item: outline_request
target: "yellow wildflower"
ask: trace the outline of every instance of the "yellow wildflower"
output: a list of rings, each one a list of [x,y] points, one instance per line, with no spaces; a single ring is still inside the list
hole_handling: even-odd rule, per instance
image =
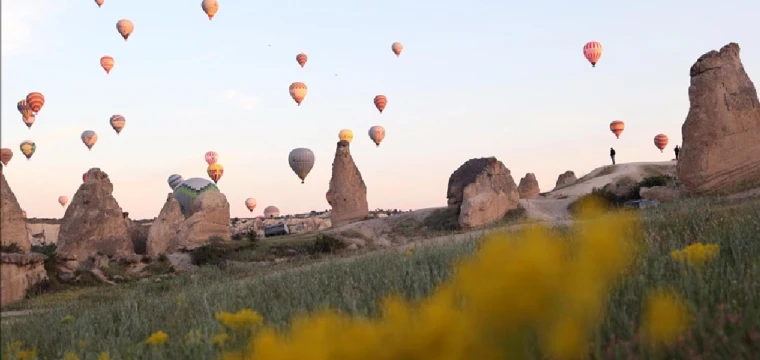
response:
[[[642,332],[647,342],[653,346],[670,344],[678,338],[688,325],[689,313],[682,299],[676,294],[672,292],[661,290],[651,293],[646,302],[642,322]]]
[[[11,352],[17,352],[23,349],[23,344],[21,341],[17,340],[15,340],[8,345],[8,350]]]
[[[406,255],[409,256],[413,255],[414,250],[415,246],[413,245],[411,245],[408,249],[407,247]]]
[[[68,351],[64,354],[63,359],[64,360],[80,360],[80,357],[75,353]]]
[[[18,360],[32,360],[37,359],[37,355],[36,350],[32,349],[23,349],[17,351],[15,357]]]
[[[210,341],[214,344],[219,347],[223,347],[229,340],[229,335],[225,333],[221,333],[213,336],[212,337]]]
[[[101,352],[98,357],[97,360],[110,360],[110,356],[109,356],[108,352]]]
[[[685,263],[699,269],[719,254],[719,244],[712,244],[694,243],[683,249],[672,251],[670,255],[676,261]]]
[[[260,314],[250,309],[242,309],[236,313],[222,312],[216,314],[216,319],[225,327],[231,330],[236,331],[250,329],[255,326],[262,324],[263,318]]]
[[[71,323],[75,321],[75,317],[71,316],[72,315],[67,315],[60,319],[61,324],[67,324]]]
[[[169,338],[168,334],[167,334],[162,331],[157,331],[145,340],[145,343],[151,345],[157,346],[160,345],[165,344],[168,342]]]

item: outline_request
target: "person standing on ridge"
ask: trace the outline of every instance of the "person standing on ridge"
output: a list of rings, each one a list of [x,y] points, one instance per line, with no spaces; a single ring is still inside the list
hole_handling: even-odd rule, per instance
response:
[[[610,156],[612,160],[612,164],[615,165],[615,159],[616,153],[614,149],[615,148],[610,148]]]
[[[680,148],[677,144],[674,149],[676,161],[678,161],[680,150]]]

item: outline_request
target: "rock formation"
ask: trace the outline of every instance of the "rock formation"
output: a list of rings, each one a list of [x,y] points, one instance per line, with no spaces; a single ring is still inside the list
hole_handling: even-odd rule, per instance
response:
[[[153,256],[163,253],[170,253],[174,251],[178,245],[171,242],[179,230],[181,225],[185,220],[180,208],[180,204],[171,193],[167,195],[167,199],[158,216],[153,222],[149,229],[146,250],[147,254]]]
[[[690,107],[687,117],[682,127],[683,140],[677,168],[678,176],[687,191],[697,194],[725,194],[738,192],[760,186],[760,106],[756,89],[744,69],[739,55],[740,49],[736,43],[731,43],[716,51],[711,51],[701,56],[690,69],[691,83],[688,91]]]
[[[201,193],[193,202],[190,211],[191,216],[181,223],[177,232],[169,241],[169,246],[176,246],[177,250],[188,250],[208,244],[211,237],[217,237],[227,241],[231,239],[230,232],[230,207],[225,195],[219,192],[211,191]]]
[[[450,177],[447,190],[448,206],[459,209],[458,223],[460,227],[464,229],[481,226],[503,218],[508,211],[517,207],[519,203],[519,193],[510,172],[504,165],[494,157],[469,160],[457,169]]]
[[[331,222],[333,227],[338,227],[349,223],[367,219],[369,212],[367,198],[367,189],[360,172],[354,162],[350,152],[350,142],[343,140],[338,142],[334,160],[332,167],[332,177],[330,181],[329,190],[331,197],[332,208],[331,215]]]
[[[639,189],[639,194],[642,199],[651,200],[656,200],[660,202],[668,202],[676,200],[680,197],[680,193],[678,189],[674,187],[660,186],[655,186],[653,187],[643,187]]]
[[[44,262],[48,257],[44,255],[35,253],[22,254],[0,253],[0,306],[26,298],[28,290],[38,283],[48,279],[44,266]]]
[[[559,175],[555,185],[555,189],[556,189],[563,186],[575,183],[577,180],[576,176],[573,171],[568,170],[564,173]]]
[[[1,199],[0,208],[0,244],[3,246],[8,246],[11,244],[17,244],[23,251],[28,252],[31,248],[31,244],[29,240],[24,216],[22,210],[3,173],[3,167],[0,165],[0,195]]]
[[[534,173],[527,173],[525,177],[521,178],[518,187],[518,191],[521,199],[533,199],[538,197],[540,193],[539,185]]]
[[[62,220],[58,238],[57,252],[63,258],[83,261],[91,255],[98,253],[109,256],[133,254],[133,246],[126,220],[118,203],[112,195],[113,191],[113,186],[107,174],[103,172],[98,168],[93,168],[88,171],[88,180],[82,183],[70,202]]]

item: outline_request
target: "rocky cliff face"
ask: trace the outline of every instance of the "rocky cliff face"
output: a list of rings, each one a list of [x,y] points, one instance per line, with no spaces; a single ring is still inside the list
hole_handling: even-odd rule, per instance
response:
[[[48,279],[46,271],[44,267],[45,255],[35,253],[19,254],[0,253],[0,307],[9,303],[24,299],[31,288],[35,285],[43,281]]]
[[[740,49],[737,43],[731,43],[716,51],[711,51],[701,56],[690,70],[691,81],[688,92],[690,104],[689,112],[682,128],[683,139],[677,169],[679,180],[689,192],[697,194],[727,194],[760,187],[760,104],[755,86],[745,71],[739,55]]]
[[[357,167],[354,162],[350,152],[350,143],[346,141],[338,142],[332,169],[332,177],[330,181],[329,193],[331,194],[331,204],[332,208],[331,217],[331,222],[334,227],[345,225],[349,223],[366,219],[369,214],[367,198],[367,188]]]
[[[203,192],[192,202],[191,216],[182,222],[173,238],[168,243],[175,244],[178,249],[188,250],[208,244],[211,237],[217,237],[227,241],[231,239],[230,232],[230,207],[225,195],[219,192]]]
[[[479,227],[503,218],[509,210],[517,208],[519,201],[519,192],[509,170],[503,164],[495,158],[489,158],[471,159],[458,168],[450,177],[447,190],[448,206],[454,208],[459,208],[458,222],[460,227],[464,229]]]
[[[7,246],[14,244],[18,245],[25,252],[29,251],[31,247],[31,243],[29,242],[25,219],[23,212],[3,173],[3,166],[0,167],[0,244]]]
[[[174,198],[173,194],[169,193],[167,199],[158,216],[150,226],[147,243],[147,254],[154,256],[163,253],[171,253],[177,248],[178,244],[171,242],[175,237],[181,225],[185,220],[184,216],[181,211],[178,201]]]

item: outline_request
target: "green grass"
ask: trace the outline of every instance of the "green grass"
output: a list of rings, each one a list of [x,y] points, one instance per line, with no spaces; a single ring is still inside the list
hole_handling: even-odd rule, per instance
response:
[[[377,309],[377,300],[390,293],[400,293],[410,298],[422,297],[451,275],[451,264],[476,249],[478,242],[472,241],[417,248],[411,257],[393,250],[345,259],[335,256],[263,267],[250,265],[229,266],[222,270],[216,267],[202,267],[197,273],[163,278],[161,282],[135,282],[112,287],[77,289],[77,296],[67,293],[47,295],[20,303],[22,308],[52,308],[51,313],[2,322],[0,350],[4,350],[10,342],[17,339],[38,350],[41,358],[60,358],[64,351],[77,349],[78,340],[87,340],[87,359],[95,359],[100,351],[109,351],[113,359],[150,358],[151,352],[140,343],[155,331],[162,330],[170,335],[170,343],[162,357],[176,359],[214,359],[217,353],[211,344],[183,346],[181,339],[188,331],[197,329],[208,338],[220,330],[213,316],[217,312],[251,308],[261,313],[269,322],[285,327],[291,315],[328,306],[356,314],[373,315]],[[640,259],[609,296],[608,313],[589,347],[594,358],[719,358],[723,359],[760,358],[760,201],[734,203],[705,199],[689,199],[642,212],[643,237],[647,246]],[[681,345],[657,356],[640,350],[637,332],[642,300],[648,290],[658,286],[671,286],[687,299],[696,321]],[[685,271],[671,260],[668,253],[694,242],[717,243],[721,246],[720,255],[701,274]],[[311,241],[295,236],[270,239],[298,243]],[[75,317],[74,323],[61,324],[60,319],[68,315]]]

